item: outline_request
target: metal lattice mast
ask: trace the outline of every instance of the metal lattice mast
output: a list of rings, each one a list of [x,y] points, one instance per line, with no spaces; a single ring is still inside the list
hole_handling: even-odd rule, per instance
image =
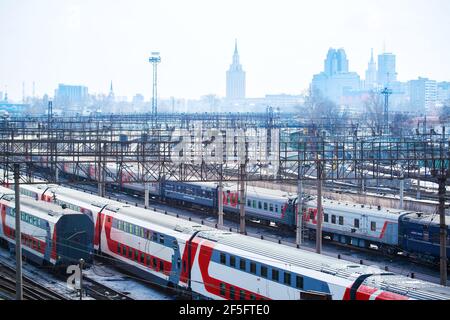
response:
[[[159,52],[153,52],[152,51],[150,59],[149,57],[149,62],[152,63],[153,68],[153,72],[152,93],[152,112],[151,110],[153,121],[154,119],[154,123],[156,123],[157,111],[157,64],[161,62],[161,58]]]

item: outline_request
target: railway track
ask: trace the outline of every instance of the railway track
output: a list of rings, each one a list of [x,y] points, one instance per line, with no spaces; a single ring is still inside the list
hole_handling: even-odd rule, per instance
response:
[[[97,300],[134,300],[126,294],[123,293],[104,285],[93,279],[85,276],[83,276],[83,291],[89,296]]]
[[[67,297],[62,295],[47,288],[33,280],[27,277],[23,276],[23,296],[24,300],[67,300]],[[16,286],[15,269],[7,265],[0,261],[0,291],[2,291],[3,295],[6,299],[15,299],[16,291]]]

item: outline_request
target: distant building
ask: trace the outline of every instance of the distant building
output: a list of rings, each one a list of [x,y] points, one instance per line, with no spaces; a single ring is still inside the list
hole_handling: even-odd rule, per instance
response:
[[[88,99],[88,88],[84,86],[68,85],[63,84],[59,84],[58,88],[55,91],[55,97],[54,101],[55,105],[59,107],[82,106],[87,103]]]
[[[450,102],[450,82],[440,82],[438,83],[437,84],[437,102],[441,104],[446,104]]]
[[[436,106],[437,96],[437,84],[435,80],[431,80],[427,78],[423,78],[419,77],[417,80],[413,80],[409,81],[410,104],[412,109],[417,112],[425,112],[434,111]]]
[[[384,87],[389,86],[390,83],[397,81],[396,64],[396,56],[391,53],[385,53],[378,55],[378,66],[377,81],[380,86]]]
[[[364,89],[368,90],[372,89],[376,87],[377,79],[377,73],[376,64],[374,60],[373,52],[373,48],[371,51],[371,58],[369,64],[368,62],[368,67],[365,74]]]
[[[343,96],[348,94],[351,92],[360,90],[361,83],[359,75],[354,72],[349,72],[348,61],[344,49],[337,49],[330,48],[328,52],[326,60],[324,62],[324,71],[313,76],[311,87],[313,91],[320,91],[322,95],[328,98],[337,104],[341,104]]]
[[[235,43],[235,48],[233,56],[233,61],[229,69],[226,74],[226,98],[232,100],[241,99],[245,99],[245,90],[246,86],[245,81],[245,72],[242,67],[239,61],[239,56],[237,46],[237,40]]]

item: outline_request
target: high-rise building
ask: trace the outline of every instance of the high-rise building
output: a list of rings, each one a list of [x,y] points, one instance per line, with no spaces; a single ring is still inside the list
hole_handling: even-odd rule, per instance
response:
[[[346,94],[360,89],[360,78],[358,74],[353,72],[349,72],[348,61],[344,49],[337,49],[330,48],[324,63],[324,71],[313,76],[311,87],[313,91],[318,91],[327,98],[338,104],[342,103],[342,97]]]
[[[396,64],[396,56],[391,53],[385,53],[378,55],[378,67],[377,80],[378,84],[384,87],[388,86],[392,83],[397,81]]]
[[[61,106],[65,107],[70,106],[81,106],[87,102],[88,98],[88,88],[84,86],[68,85],[63,84],[59,84],[58,88],[55,91],[55,102],[54,102],[56,106]]]
[[[326,60],[324,62],[324,73],[330,76],[340,73],[347,73],[348,71],[348,60],[345,52],[342,48],[337,50],[332,48],[330,48],[328,52]]]
[[[437,101],[442,104],[448,104],[450,101],[450,82],[440,82],[438,83],[437,84]]]
[[[425,112],[432,111],[436,108],[437,92],[437,84],[435,80],[431,80],[427,78],[422,78],[420,77],[416,80],[412,80],[409,82],[410,102],[412,109],[418,112]]]
[[[369,90],[374,88],[376,85],[377,79],[377,75],[376,64],[374,60],[373,51],[373,49],[371,49],[371,58],[369,64],[368,62],[368,67],[365,74],[365,78],[364,87]]]
[[[245,72],[242,67],[239,60],[239,56],[237,46],[237,41],[235,41],[235,47],[234,51],[232,64],[231,64],[229,69],[226,74],[226,98],[231,100],[240,99],[245,99]]]

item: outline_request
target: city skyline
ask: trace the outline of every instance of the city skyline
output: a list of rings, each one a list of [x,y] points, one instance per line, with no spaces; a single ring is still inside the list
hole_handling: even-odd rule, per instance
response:
[[[151,68],[146,61],[151,51],[160,50],[163,61],[160,66],[158,87],[159,97],[195,98],[211,93],[224,97],[226,84],[223,75],[229,65],[230,52],[236,37],[239,42],[239,52],[247,74],[247,97],[255,97],[279,93],[299,94],[308,87],[312,76],[323,68],[323,55],[330,47],[345,48],[351,69],[364,78],[371,47],[375,56],[383,52],[383,43],[386,43],[386,52],[393,52],[397,57],[398,81],[404,81],[424,77],[444,82],[450,78],[450,64],[441,64],[450,46],[444,39],[450,28],[449,20],[438,17],[447,13],[450,6],[448,1],[396,1],[386,10],[385,1],[365,1],[364,5],[348,0],[346,5],[323,1],[319,4],[301,4],[285,1],[273,8],[269,2],[247,2],[240,5],[232,20],[224,26],[222,19],[236,4],[229,2],[217,4],[217,8],[206,2],[194,1],[191,6],[199,9],[198,14],[191,8],[189,17],[180,13],[187,4],[176,2],[151,4],[135,1],[123,11],[125,3],[69,1],[62,3],[51,1],[4,1],[0,4],[1,36],[5,47],[0,56],[0,92],[7,85],[9,99],[19,101],[22,97],[22,82],[25,81],[27,95],[31,95],[33,80],[37,97],[46,93],[51,96],[59,83],[86,85],[90,92],[108,93],[110,80],[115,83],[115,95],[132,97],[137,93],[142,93],[147,101],[151,93]],[[305,28],[314,23],[314,16],[323,13],[325,24],[313,30]],[[250,25],[245,23],[253,10],[260,12]],[[147,22],[149,17],[154,17],[157,21]],[[144,16],[150,7],[152,14]],[[402,11],[402,17],[392,19]],[[174,4],[179,9],[172,13]],[[325,2],[329,10],[323,10]],[[197,22],[191,22],[198,16]],[[39,23],[40,28],[33,27]]]

